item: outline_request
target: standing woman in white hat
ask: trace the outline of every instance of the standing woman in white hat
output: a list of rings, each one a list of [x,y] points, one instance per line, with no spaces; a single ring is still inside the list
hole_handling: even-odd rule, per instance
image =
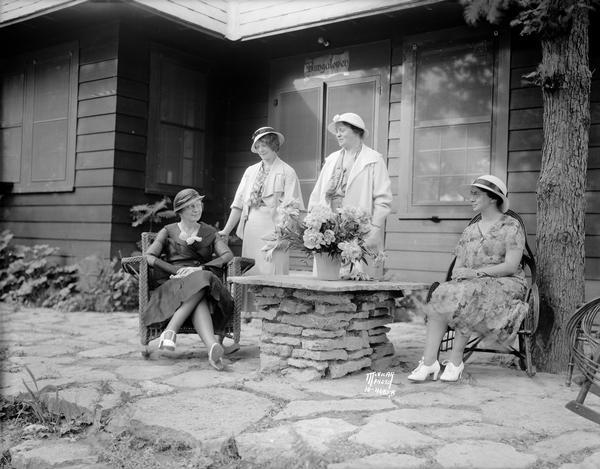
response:
[[[381,154],[364,144],[364,139],[368,134],[365,124],[361,117],[354,113],[344,113],[333,116],[333,120],[328,126],[328,130],[336,136],[340,149],[327,157],[309,200],[309,210],[316,205],[326,205],[335,210],[343,206],[359,207],[371,216],[371,230],[365,242],[366,246],[376,251],[383,250],[384,222],[391,209],[392,197],[391,184],[386,164]]]
[[[277,209],[282,201],[296,200],[303,211],[304,207],[299,180],[294,169],[278,157],[279,148],[285,141],[284,136],[270,127],[262,127],[253,132],[251,150],[262,160],[246,169],[235,195],[228,220],[223,230],[218,233],[227,237],[237,224],[236,235],[243,239],[242,256],[255,259],[255,265],[249,273],[256,274],[286,274],[289,267],[289,252],[283,253],[283,264],[271,262],[265,258],[263,248],[266,242],[263,238],[274,231],[277,220]]]
[[[521,225],[515,218],[505,214],[509,207],[506,187],[503,181],[493,175],[484,175],[477,178],[470,186],[470,200],[473,211],[481,213],[481,219],[464,230],[455,249],[456,261],[450,281],[442,283],[433,293],[430,302],[423,306],[427,317],[426,339],[423,356],[418,366],[407,378],[412,381],[424,381],[432,374],[435,381],[441,369],[437,359],[438,349],[448,324],[456,330],[450,358],[441,377],[442,381],[458,381],[464,369],[463,358],[464,349],[471,335],[494,336],[500,343],[510,343],[515,337],[528,308],[525,299],[527,284],[520,263],[525,245],[525,234]]]

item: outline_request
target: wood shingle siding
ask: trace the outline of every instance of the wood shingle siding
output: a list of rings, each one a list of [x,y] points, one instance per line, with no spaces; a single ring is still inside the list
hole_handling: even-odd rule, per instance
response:
[[[15,194],[4,199],[1,211],[3,227],[11,230],[15,235],[15,242],[23,244],[46,244],[62,248],[62,253],[69,262],[93,253],[106,257],[110,257],[110,234],[112,229],[115,125],[117,70],[118,28],[115,23],[86,33],[79,37],[79,73],[77,98],[78,102],[74,190],[47,194],[37,193]]]
[[[539,50],[517,39],[512,42],[511,55],[508,143],[507,179],[511,208],[521,214],[526,225],[530,244],[535,248],[536,216],[536,188],[541,162],[543,103],[540,89],[521,77],[534,70],[541,57]],[[432,282],[443,278],[451,258],[451,253],[468,220],[443,220],[437,224],[427,220],[412,220],[400,219],[394,211],[388,218],[386,226],[386,269],[389,275],[416,281]],[[586,200],[586,298],[592,298],[600,295],[600,81],[596,80],[592,82],[591,118]],[[388,148],[388,168],[392,178],[399,176],[399,158],[402,142],[400,138],[402,98],[402,43],[394,45],[392,56]],[[592,57],[592,63],[599,58]]]

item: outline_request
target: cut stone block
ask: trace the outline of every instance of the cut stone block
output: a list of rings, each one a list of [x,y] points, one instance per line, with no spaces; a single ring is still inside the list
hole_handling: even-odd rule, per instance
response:
[[[307,368],[311,367],[321,371],[327,369],[328,365],[328,361],[318,361],[306,359],[298,358],[291,358],[287,360],[287,364],[294,367],[301,368]]]
[[[272,372],[281,370],[287,366],[287,361],[279,356],[260,352],[260,372]]]
[[[255,297],[254,301],[256,305],[256,306],[260,307],[265,306],[277,305],[281,302],[279,298],[269,297],[265,297],[259,296],[261,297]]]
[[[268,332],[273,334],[277,334],[300,335],[302,332],[302,327],[288,325],[288,324],[273,323],[271,322],[263,321],[262,328],[264,332]]]
[[[288,357],[291,355],[292,347],[288,345],[271,344],[263,343],[259,345],[260,347],[261,354],[264,353],[275,355],[282,357]]]
[[[351,360],[355,360],[363,357],[366,356],[372,355],[373,349],[371,348],[365,348],[360,350],[359,350],[348,353],[348,359]]]
[[[394,356],[386,356],[388,357],[384,357],[376,359],[372,359],[372,361],[371,368],[376,371],[385,371],[392,367],[393,360]]]
[[[369,343],[372,344],[387,343],[388,341],[387,335],[384,332],[383,334],[375,335],[370,335],[369,338]]]
[[[322,378],[324,372],[313,368],[298,369],[292,368],[287,368],[284,372],[285,376],[294,380],[304,382],[310,381],[314,381],[318,380]]]
[[[370,336],[374,336],[382,334],[386,334],[386,333],[390,332],[391,328],[386,326],[381,326],[369,330],[368,332]]]
[[[280,344],[284,345],[299,346],[301,345],[301,339],[298,337],[291,337],[283,335],[277,335],[263,334],[261,337],[261,341],[268,343]]]
[[[334,338],[341,337],[345,335],[345,331],[341,330],[330,331],[326,330],[312,329],[302,329],[302,336],[305,337],[329,338]]]
[[[372,358],[375,359],[394,354],[394,348],[392,343],[390,342],[386,342],[388,343],[379,344],[372,347],[373,349],[373,353]]]
[[[348,327],[348,330],[369,330],[378,327],[383,326],[391,322],[392,319],[391,316],[384,316],[380,318],[354,320]]]
[[[352,303],[332,305],[320,303],[315,305],[315,312],[319,314],[329,314],[339,312],[356,312],[356,305]]]
[[[279,306],[279,310],[282,311],[293,314],[303,314],[308,313],[313,311],[313,306],[304,302],[291,299],[286,299],[281,302]]]
[[[322,350],[324,351],[337,349],[341,349],[345,348],[346,340],[348,338],[338,338],[334,339],[323,338],[319,339],[302,339],[302,348],[310,350]]]
[[[276,308],[266,308],[251,312],[251,317],[257,319],[261,319],[272,320],[276,318],[279,312],[278,308],[274,307]]]
[[[261,287],[251,286],[250,291],[254,293],[256,298],[267,297],[271,297],[280,298],[284,296],[284,289],[280,288],[266,287]]]
[[[294,349],[292,352],[292,357],[297,358],[304,358],[312,360],[322,361],[331,360],[348,360],[348,355],[346,351],[342,349],[329,350],[325,351],[320,350]]]
[[[328,330],[344,330],[348,325],[350,320],[345,320],[337,317],[337,314],[329,316],[323,316],[312,314],[298,315],[282,314],[279,320],[283,323],[301,327]]]
[[[312,292],[304,290],[298,290],[293,292],[293,296],[299,298],[308,302],[314,302],[318,300],[320,303],[337,304],[351,304],[351,300],[349,296],[343,293],[339,294],[321,294],[323,293],[316,294]]]
[[[370,366],[371,364],[371,359],[366,357],[361,359],[338,363],[332,364],[330,365],[329,370],[331,378],[337,378]]]
[[[346,350],[353,351],[358,350],[369,347],[369,343],[364,337],[358,336],[349,335],[344,338],[344,343],[343,348],[348,349]]]

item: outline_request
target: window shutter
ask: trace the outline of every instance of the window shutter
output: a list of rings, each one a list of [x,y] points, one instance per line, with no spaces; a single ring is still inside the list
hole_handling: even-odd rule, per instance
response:
[[[205,151],[206,105],[206,72],[202,70],[202,66],[192,59],[172,51],[157,50],[152,51],[150,89],[150,112],[149,121],[146,189],[151,192],[168,193],[175,193],[183,187],[194,187],[201,190],[204,184],[203,175]]]
[[[2,82],[0,92],[0,137],[2,156],[0,160],[0,181],[5,182],[19,183],[20,179],[21,154],[22,146],[23,103],[24,99],[24,81],[25,83],[24,71],[7,71],[1,77]]]
[[[77,120],[78,43],[70,43],[35,52],[22,58],[19,72],[2,73],[2,121],[1,125],[2,149],[2,180],[14,182],[13,192],[46,192],[69,191],[73,189],[75,176],[76,128]]]

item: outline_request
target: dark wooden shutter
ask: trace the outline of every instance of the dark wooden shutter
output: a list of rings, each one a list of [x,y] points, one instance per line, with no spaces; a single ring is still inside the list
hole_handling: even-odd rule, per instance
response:
[[[152,52],[150,95],[150,108],[146,189],[152,192],[173,193],[186,185],[202,190],[204,184],[203,175],[205,151],[206,105],[206,72],[202,70],[202,65],[195,63],[193,59],[174,52],[160,49]]]
[[[22,134],[23,112],[24,90],[24,71],[5,70],[4,74],[0,77],[2,81],[0,91],[0,139],[1,147],[0,170],[0,181],[18,183],[20,180],[20,169],[22,149]]]
[[[56,47],[33,54],[27,59],[23,125],[23,136],[21,170],[21,182],[14,187],[14,192],[50,192],[72,190],[74,185],[75,167],[76,121],[78,68],[78,47],[75,42],[67,46]]]

